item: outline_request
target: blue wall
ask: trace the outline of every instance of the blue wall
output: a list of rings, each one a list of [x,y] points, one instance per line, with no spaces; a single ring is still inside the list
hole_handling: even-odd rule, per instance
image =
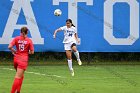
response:
[[[119,2],[112,5],[113,9],[112,14],[113,12],[113,24],[110,24],[108,20],[104,20],[105,12],[112,12],[110,11],[104,11],[105,1],[105,0],[93,0],[93,5],[89,5],[83,2],[79,2],[77,7],[73,6],[74,7],[78,9],[77,14],[78,12],[78,17],[74,19],[74,16],[72,20],[77,20],[77,26],[79,37],[81,40],[81,44],[82,45],[78,46],[79,51],[84,52],[140,52],[140,39],[138,35],[136,36],[130,35],[130,14],[131,14],[130,10],[132,6],[129,4],[125,2]],[[32,11],[36,20],[37,24],[36,26],[39,28],[39,32],[38,32],[41,36],[41,38],[44,38],[44,43],[37,43],[36,41],[35,47],[35,51],[41,52],[48,51],[58,52],[62,52],[64,51],[63,42],[62,44],[63,38],[63,32],[58,33],[57,35],[57,39],[52,39],[54,30],[64,25],[65,25],[65,20],[70,17],[71,17],[71,13],[69,16],[68,13],[69,11],[67,2],[62,2],[58,5],[53,5],[53,0],[35,0],[30,2],[32,10],[34,11]],[[12,8],[12,6],[16,0],[13,1],[9,0],[1,0],[0,3],[0,38],[4,38],[2,36],[4,32],[4,30],[8,21],[9,16],[11,11],[14,11],[10,8]],[[107,42],[109,41],[104,38],[104,27],[107,26],[112,26],[113,31],[113,35],[116,39],[120,39],[120,38],[124,39],[128,37],[129,36],[131,36],[130,41],[128,38],[128,43],[119,43],[120,41],[116,41],[117,43],[113,43]],[[19,15],[20,15],[17,21],[17,24],[27,24],[27,20],[24,14],[25,10],[21,10]],[[5,39],[6,44],[1,41],[0,42],[0,51],[8,51],[7,47],[9,42],[8,39]],[[61,9],[63,13],[62,14],[62,15],[58,17],[54,16],[53,11],[58,8]],[[14,37],[20,34],[20,30],[19,29],[15,29],[12,35],[13,38]],[[137,2],[138,6],[139,6],[140,0],[127,0],[135,6],[133,2]],[[137,19],[135,16],[131,16],[133,17],[131,17],[134,22],[138,20],[140,23],[140,18]],[[136,25],[138,25],[136,30],[138,29],[140,25],[136,23]],[[31,33],[29,33],[29,37],[33,37]],[[113,0],[106,0],[106,3],[108,1],[115,1]],[[134,7],[138,10],[139,12],[139,7]],[[137,13],[137,11],[135,15],[137,15],[140,17]],[[133,44],[129,42],[134,41]],[[139,34],[140,30],[138,30],[138,34]],[[10,36],[6,36],[10,38],[12,38]],[[22,1],[24,2],[25,1],[26,3],[26,0]],[[132,31],[135,30],[134,28]],[[74,11],[73,14],[75,14]],[[35,38],[38,39],[38,37]],[[91,0],[86,0],[89,1]],[[110,40],[111,42],[111,37]]]

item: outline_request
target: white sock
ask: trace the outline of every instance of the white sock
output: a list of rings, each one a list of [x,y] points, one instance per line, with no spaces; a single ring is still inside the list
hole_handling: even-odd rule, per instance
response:
[[[72,65],[72,60],[68,60],[68,65],[70,70],[73,70]]]
[[[80,58],[79,53],[77,50],[76,52],[74,52],[75,57],[76,55],[77,60],[81,59]]]

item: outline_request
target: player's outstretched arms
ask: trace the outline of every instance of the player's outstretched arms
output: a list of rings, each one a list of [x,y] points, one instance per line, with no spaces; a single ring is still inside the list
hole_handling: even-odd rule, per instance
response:
[[[53,36],[54,40],[56,37],[57,32],[61,31],[61,28],[60,28],[56,30],[55,29]]]

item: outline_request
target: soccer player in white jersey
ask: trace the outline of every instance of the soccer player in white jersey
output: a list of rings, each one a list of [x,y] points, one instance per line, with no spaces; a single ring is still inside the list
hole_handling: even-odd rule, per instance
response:
[[[66,26],[60,27],[59,29],[55,30],[53,37],[56,38],[56,33],[60,31],[64,31],[64,41],[63,39],[64,46],[66,53],[68,64],[70,71],[72,76],[74,76],[74,71],[72,65],[72,51],[73,51],[77,59],[79,65],[82,65],[82,63],[80,59],[79,53],[76,46],[76,42],[80,43],[79,39],[78,38],[77,32],[75,26],[73,24],[71,19],[67,19],[66,22]]]

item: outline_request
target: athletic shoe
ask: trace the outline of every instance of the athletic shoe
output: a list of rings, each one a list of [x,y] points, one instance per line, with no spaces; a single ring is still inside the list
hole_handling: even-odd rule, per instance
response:
[[[81,67],[82,63],[80,59],[77,60],[79,65],[80,65]]]
[[[74,69],[70,70],[72,76],[74,76],[74,70],[72,70]]]

